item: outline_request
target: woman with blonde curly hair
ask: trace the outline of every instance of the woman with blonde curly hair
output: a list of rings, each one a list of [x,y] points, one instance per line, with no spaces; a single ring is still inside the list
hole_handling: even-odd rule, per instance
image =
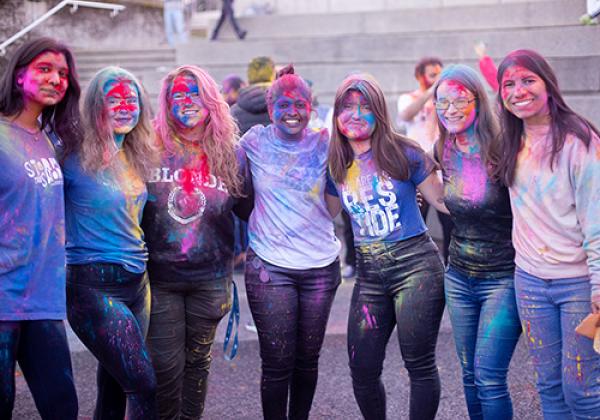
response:
[[[157,377],[157,399],[160,419],[199,418],[203,413],[211,355],[211,348],[219,321],[230,310],[233,264],[233,210],[243,218],[242,208],[249,200],[240,200],[244,195],[245,154],[237,146],[237,128],[215,82],[206,71],[194,66],[182,66],[172,71],[163,79],[157,114],[154,123],[161,155],[160,166],[154,169],[148,183],[150,198],[145,210],[142,224],[149,250],[149,273],[152,292],[152,309],[148,342]]]
[[[67,143],[63,165],[65,181],[67,275],[67,310],[69,322],[77,335],[99,361],[97,381],[98,391],[95,418],[122,418],[147,420],[156,418],[155,398],[156,382],[151,361],[145,345],[150,309],[150,293],[146,271],[147,251],[140,225],[142,213],[148,195],[144,180],[153,161],[154,151],[148,105],[141,84],[130,72],[117,67],[107,67],[96,74],[88,87],[83,108],[85,134],[81,142]]]

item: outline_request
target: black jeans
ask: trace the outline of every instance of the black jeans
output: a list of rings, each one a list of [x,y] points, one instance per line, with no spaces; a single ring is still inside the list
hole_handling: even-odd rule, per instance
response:
[[[97,382],[98,392],[94,420],[123,419],[126,413],[129,420],[156,420],[156,381],[152,364],[145,343],[150,311],[150,293],[147,275],[128,272],[120,264],[94,263],[82,265],[67,265],[67,309],[69,322],[75,333],[98,360]]]
[[[34,320],[32,321],[0,321],[0,419],[5,420],[11,419],[15,395],[15,366],[18,361],[39,413],[43,420],[77,420],[78,402],[72,372],[71,360],[63,321],[57,320]]]
[[[258,331],[260,352],[262,362],[261,397],[264,418],[268,420],[297,419],[308,419],[317,382],[319,353],[323,343],[327,323],[337,288],[341,281],[339,259],[324,268],[295,270],[278,267],[264,261],[257,256],[252,249],[248,247],[245,279],[249,305]],[[289,412],[287,407],[288,403],[289,393]]]
[[[164,278],[161,272],[154,271],[149,267],[152,295],[152,308],[148,338],[148,344],[157,376],[157,400],[160,419],[199,419],[203,412],[207,388],[207,382],[211,360],[211,347],[213,343],[218,323],[231,308],[231,276],[186,281]]]
[[[357,277],[351,301],[348,324],[348,353],[355,397],[364,419],[386,419],[386,397],[381,377],[386,346],[396,325],[400,349],[410,380],[410,419],[417,420],[433,419],[437,411],[440,393],[440,381],[435,359],[435,351],[438,333],[444,307],[444,268],[436,246],[427,233],[419,236],[395,243],[374,243],[357,247]]]

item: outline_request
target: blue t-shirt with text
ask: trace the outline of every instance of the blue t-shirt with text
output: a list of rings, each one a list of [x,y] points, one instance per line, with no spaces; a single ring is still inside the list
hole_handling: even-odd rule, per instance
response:
[[[341,204],[351,217],[355,245],[376,242],[394,242],[404,240],[424,233],[427,229],[420,213],[416,198],[416,186],[424,181],[435,168],[435,164],[420,150],[410,147],[405,147],[404,151],[409,161],[410,171],[409,179],[402,181],[390,178],[385,172],[378,173],[371,149],[357,156],[348,169],[345,182],[337,186],[329,176],[327,192],[340,198]]]

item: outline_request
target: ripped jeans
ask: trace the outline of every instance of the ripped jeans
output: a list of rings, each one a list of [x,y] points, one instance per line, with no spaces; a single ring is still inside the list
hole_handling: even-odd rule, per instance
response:
[[[444,307],[444,267],[437,248],[427,233],[394,243],[378,242],[357,246],[357,277],[351,301],[348,322],[348,353],[355,398],[365,419],[386,419],[386,402],[385,391],[381,378],[386,346],[396,325],[401,354],[410,379],[410,420],[426,420],[435,418],[440,398],[440,380],[435,358],[437,338]]]
[[[262,362],[261,397],[264,420],[307,419],[309,414],[317,383],[319,354],[323,342],[328,319],[337,288],[341,282],[340,265],[337,259],[326,267],[302,270],[293,270],[272,265],[259,258],[252,249],[248,247],[245,278],[248,300],[259,338],[260,353]]]

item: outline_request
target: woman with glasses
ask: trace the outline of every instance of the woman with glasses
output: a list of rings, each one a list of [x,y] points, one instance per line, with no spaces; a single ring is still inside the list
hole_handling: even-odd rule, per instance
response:
[[[508,368],[521,331],[515,298],[514,281],[514,250],[511,239],[512,216],[507,188],[491,175],[499,160],[498,126],[483,86],[475,71],[465,65],[452,65],[444,69],[434,90],[434,103],[437,115],[440,135],[436,148],[436,155],[442,169],[444,184],[444,200],[455,226],[450,241],[448,266],[445,276],[445,294],[458,356],[461,364],[464,390],[470,419],[512,419],[512,405],[507,385]]]
[[[393,131],[382,90],[372,75],[361,74],[350,76],[343,81],[336,94],[334,109],[334,126],[329,155],[329,164],[332,182],[328,186],[328,192],[339,197],[336,201],[338,211],[341,203],[351,217],[357,261],[357,277],[351,302],[348,323],[348,351],[355,398],[365,419],[386,419],[386,397],[381,377],[386,346],[396,326],[401,351],[410,381],[410,419],[428,420],[435,417],[439,405],[440,381],[435,358],[435,348],[444,305],[443,277],[444,269],[437,247],[429,236],[417,204],[416,193],[417,187],[426,199],[439,210],[447,213],[443,200],[443,188],[436,172],[436,165],[417,144]]]

